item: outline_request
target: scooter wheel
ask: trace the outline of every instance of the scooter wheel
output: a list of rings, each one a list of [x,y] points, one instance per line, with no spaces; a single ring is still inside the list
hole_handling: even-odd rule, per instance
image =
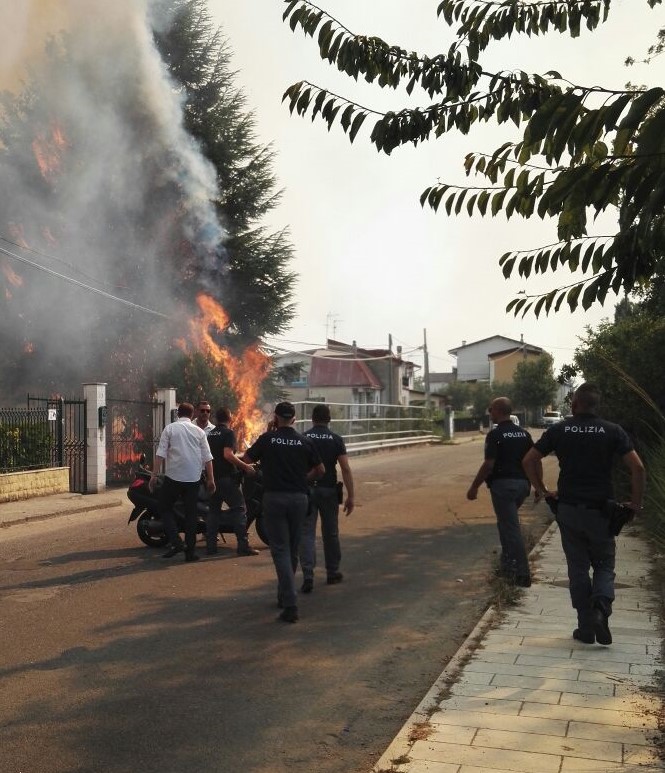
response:
[[[136,527],[138,536],[143,543],[149,547],[161,548],[167,544],[168,540],[167,536],[163,532],[160,534],[151,534],[148,527],[150,522],[158,519],[157,517],[146,509],[137,519]]]

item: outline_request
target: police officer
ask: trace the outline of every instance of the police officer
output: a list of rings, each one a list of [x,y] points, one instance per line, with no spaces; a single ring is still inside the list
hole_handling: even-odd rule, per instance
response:
[[[243,472],[249,475],[254,475],[254,467],[240,460],[235,454],[236,448],[235,432],[230,428],[231,414],[227,407],[217,409],[215,416],[217,424],[207,433],[208,441],[213,458],[213,467],[216,489],[215,493],[211,498],[206,527],[207,555],[217,554],[217,540],[222,504],[226,502],[228,509],[223,515],[232,522],[237,542],[237,556],[247,556],[258,555],[259,551],[250,547],[247,532],[246,506],[240,486],[239,474]]]
[[[310,507],[304,523],[299,551],[300,562],[303,573],[302,593],[310,593],[313,589],[314,570],[316,563],[316,535],[317,515],[321,516],[321,530],[328,585],[342,582],[343,576],[339,569],[341,554],[338,520],[340,499],[338,493],[336,466],[339,463],[347,493],[343,510],[348,515],[354,510],[354,482],[345,445],[342,437],[331,431],[328,426],[331,420],[330,408],[322,404],[314,407],[312,413],[312,427],[303,434],[312,440],[320,455],[325,467],[325,475],[312,483]]]
[[[491,419],[496,425],[485,438],[484,460],[467,493],[468,500],[475,500],[480,486],[484,481],[488,485],[497,521],[500,542],[502,547],[500,572],[509,580],[522,587],[529,587],[531,583],[529,564],[519,519],[518,510],[530,492],[530,485],[521,461],[533,444],[530,434],[511,421],[512,404],[507,397],[499,397],[492,401],[489,410]]]
[[[571,602],[577,612],[578,626],[573,632],[573,638],[584,643],[610,645],[612,638],[608,623],[614,597],[615,540],[610,531],[606,504],[613,498],[612,471],[614,459],[620,457],[631,473],[631,501],[626,505],[635,512],[641,510],[646,476],[644,467],[627,434],[619,425],[600,419],[596,414],[600,401],[600,393],[594,385],[585,382],[575,391],[572,402],[573,416],[548,428],[523,460],[524,467],[539,496],[553,497],[564,552],[567,560]],[[544,485],[541,458],[553,452],[557,455],[560,468],[557,491],[549,492]]]
[[[262,434],[243,456],[242,460],[249,463],[260,462],[263,475],[264,494],[263,505],[265,524],[278,581],[278,605],[283,608],[279,617],[283,622],[295,623],[298,619],[298,609],[296,601],[295,573],[298,561],[298,550],[303,522],[308,509],[308,489],[310,481],[323,475],[325,468],[312,441],[295,431],[293,427],[295,416],[295,406],[289,402],[282,402],[276,405],[274,413],[275,429]]]

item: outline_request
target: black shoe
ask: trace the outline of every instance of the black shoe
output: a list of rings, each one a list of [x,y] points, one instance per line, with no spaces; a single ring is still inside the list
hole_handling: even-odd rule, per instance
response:
[[[327,584],[330,585],[341,583],[343,580],[343,574],[340,572],[335,572],[327,575]]]
[[[186,552],[185,557],[185,561],[188,562],[194,562],[200,560],[200,557],[194,552]]]
[[[296,606],[288,606],[290,607],[285,607],[278,617],[278,619],[284,622],[293,623],[297,622],[299,618],[298,614],[298,610]]]
[[[586,644],[594,644],[596,639],[593,629],[578,628],[573,631],[573,638],[576,640]]]
[[[301,587],[301,592],[307,594],[312,592],[313,588],[313,579],[309,578],[305,578]]]
[[[249,546],[244,546],[242,547],[238,547],[237,552],[237,556],[250,556],[259,555],[261,552]]]
[[[172,545],[162,557],[166,559],[173,557],[184,550],[183,545]]]
[[[514,584],[519,587],[527,588],[531,586],[531,577],[528,575],[517,575],[514,580]]]
[[[592,613],[592,623],[595,636],[597,642],[602,645],[610,645],[612,642],[612,637],[608,623],[608,617],[600,608],[595,608]]]
[[[218,554],[218,550],[217,546],[213,546],[215,547],[207,547],[206,550],[206,554],[210,556]]]

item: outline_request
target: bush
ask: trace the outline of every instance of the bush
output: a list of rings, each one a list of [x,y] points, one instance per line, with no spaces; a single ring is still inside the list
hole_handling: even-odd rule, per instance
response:
[[[47,423],[34,424],[0,423],[0,472],[9,472],[48,467],[50,463],[51,437]]]

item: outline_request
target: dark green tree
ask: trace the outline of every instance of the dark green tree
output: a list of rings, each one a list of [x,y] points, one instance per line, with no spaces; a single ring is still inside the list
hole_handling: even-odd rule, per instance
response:
[[[594,382],[600,388],[602,395],[601,413],[605,417],[619,423],[634,435],[642,438],[650,443],[664,430],[662,417],[665,412],[665,316],[652,314],[646,307],[638,305],[628,316],[621,316],[613,322],[605,321],[594,329],[588,329],[582,344],[576,351],[572,371],[586,380]]]
[[[532,420],[536,411],[550,405],[555,397],[558,385],[553,374],[553,361],[550,355],[544,354],[536,358],[519,362],[516,368],[513,379],[513,397],[515,404],[525,408],[530,412]]]
[[[283,95],[293,113],[323,120],[330,129],[337,121],[353,142],[366,118],[374,119],[370,142],[386,154],[407,143],[417,144],[455,130],[467,134],[477,123],[515,123],[519,136],[490,152],[468,153],[464,163],[467,174],[483,177],[480,185],[464,187],[435,183],[422,193],[421,204],[454,213],[553,217],[557,223],[557,241],[531,251],[504,253],[500,260],[504,275],[554,272],[563,266],[582,275],[571,285],[535,296],[517,297],[507,307],[516,313],[557,311],[565,300],[572,309],[603,303],[609,290],[628,292],[649,282],[659,270],[665,248],[665,89],[607,88],[591,84],[573,84],[558,72],[495,71],[484,66],[483,57],[490,44],[520,34],[539,36],[553,31],[577,37],[583,24],[593,31],[610,16],[612,0],[583,0],[524,3],[517,0],[443,0],[437,4],[437,15],[456,32],[456,42],[446,51],[429,56],[409,51],[374,36],[355,34],[310,0],[285,0],[284,18],[293,30],[300,28],[307,36],[316,37],[321,58],[354,79],[362,78],[383,88],[403,87],[408,95],[420,90],[427,99],[426,105],[387,112],[374,111],[305,80],[295,84]],[[592,234],[587,227],[587,213],[595,215],[609,209],[617,210],[617,229],[611,234]],[[661,0],[646,0],[651,7]]]
[[[234,82],[230,50],[221,30],[214,25],[207,8],[207,0],[155,0],[158,17],[171,19],[167,27],[155,29],[156,44],[183,98],[186,126],[216,170],[219,192],[216,204],[220,219],[228,235],[222,254],[223,269],[215,278],[223,305],[233,322],[226,335],[230,342],[235,338],[242,344],[266,334],[276,334],[284,329],[293,316],[292,290],[295,276],[288,268],[293,249],[286,231],[270,232],[262,224],[263,218],[279,204],[280,196],[273,171],[274,154],[271,146],[259,143],[256,137],[254,117],[247,107],[247,99]]]

